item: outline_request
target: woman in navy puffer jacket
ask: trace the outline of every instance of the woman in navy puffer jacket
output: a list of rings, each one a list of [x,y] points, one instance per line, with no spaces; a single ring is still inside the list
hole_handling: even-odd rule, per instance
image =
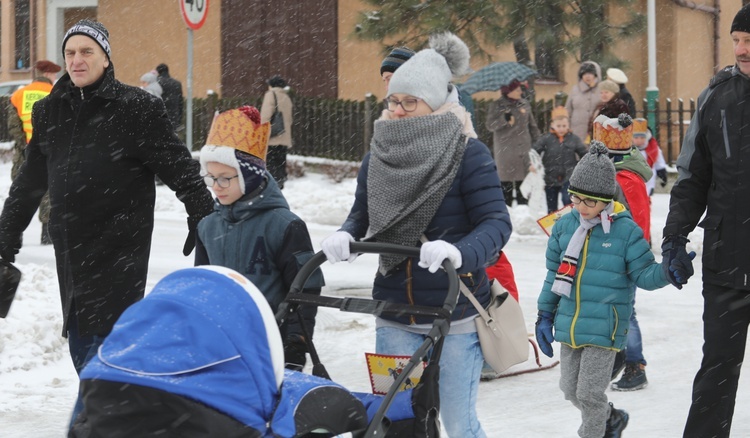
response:
[[[450,83],[451,75],[468,67],[468,48],[454,35],[444,34],[430,39],[431,48],[416,54],[395,72],[390,81],[385,111],[375,125],[370,154],[365,157],[359,173],[354,205],[341,229],[323,241],[322,246],[331,263],[356,257],[349,252],[349,242],[366,237],[370,240],[417,247],[423,234],[430,240],[422,245],[419,259],[400,256],[381,255],[373,291],[374,298],[394,303],[441,306],[448,290],[448,276],[438,267],[448,258],[457,269],[463,282],[484,307],[490,299],[485,267],[492,264],[510,236],[511,225],[493,158],[484,144],[477,140],[469,115],[457,102],[455,88]],[[442,423],[450,437],[485,437],[475,409],[479,379],[483,361],[475,326],[476,309],[460,294],[440,360],[440,394]],[[410,355],[420,346],[431,325],[431,320],[412,317],[393,318],[384,316],[377,319],[376,349],[379,354]],[[465,53],[465,59],[448,59],[444,53]]]

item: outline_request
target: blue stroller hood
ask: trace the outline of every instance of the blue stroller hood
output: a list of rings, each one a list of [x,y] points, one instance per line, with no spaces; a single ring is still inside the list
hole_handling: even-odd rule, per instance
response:
[[[99,379],[151,387],[193,399],[228,415],[260,431],[266,430],[268,419],[273,418],[284,374],[284,359],[282,342],[273,313],[260,291],[243,276],[230,269],[212,266],[183,269],[164,277],[144,299],[128,308],[122,315],[100,348],[98,354],[81,373],[81,380]]]

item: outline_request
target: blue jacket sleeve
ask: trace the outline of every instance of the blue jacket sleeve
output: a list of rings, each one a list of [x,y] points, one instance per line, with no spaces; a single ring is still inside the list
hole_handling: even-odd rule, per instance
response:
[[[361,164],[357,179],[357,187],[355,193],[355,199],[349,214],[340,230],[345,231],[352,235],[357,241],[366,235],[367,230],[369,227],[369,216],[367,200],[367,179],[370,155],[369,152],[364,158]]]
[[[669,284],[669,282],[660,263],[656,262],[652,251],[649,244],[644,238],[642,229],[636,225],[631,232],[628,241],[626,256],[627,269],[629,276],[639,288],[647,290],[653,290],[661,288]]]
[[[469,221],[473,230],[454,244],[462,254],[462,264],[460,272],[469,272],[485,267],[494,260],[510,238],[512,226],[500,184],[499,178],[494,161],[487,147],[478,140],[473,139],[468,142],[462,163],[460,192]]]

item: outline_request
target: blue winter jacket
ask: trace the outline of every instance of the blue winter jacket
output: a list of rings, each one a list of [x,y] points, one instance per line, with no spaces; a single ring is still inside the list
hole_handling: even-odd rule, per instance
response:
[[[291,284],[302,265],[310,259],[314,253],[309,233],[305,224],[300,218],[289,210],[289,206],[274,179],[268,174],[266,186],[259,194],[249,194],[230,205],[215,204],[215,211],[200,222],[198,228],[195,264],[224,266],[241,273],[252,282],[265,296],[274,312],[289,293]],[[321,270],[316,270],[304,287],[303,293],[319,294],[324,282]],[[282,327],[282,334],[286,340],[291,335],[303,336],[296,317],[288,319],[288,326]],[[316,308],[308,306],[301,310],[311,337],[314,328]]]
[[[489,286],[484,267],[494,262],[510,236],[512,227],[494,161],[487,147],[477,139],[469,139],[458,172],[447,194],[424,233],[429,240],[443,240],[455,245],[462,254],[462,266],[458,271],[463,281],[483,306],[489,303]],[[418,266],[418,259],[408,258],[385,276],[378,272],[374,281],[373,298],[390,302],[432,306],[441,306],[447,292],[447,275],[441,270],[434,274]],[[349,215],[341,229],[348,232],[357,240],[365,236],[369,225],[367,198],[367,179],[370,154],[363,159],[358,178],[355,200]],[[452,316],[453,320],[463,319],[477,313],[474,307],[463,295],[459,294],[459,301]],[[393,319],[403,324],[426,323],[433,322],[428,318],[402,317]]]
[[[538,310],[555,313],[555,340],[573,347],[596,346],[617,350],[625,347],[629,321],[633,308],[632,303],[636,286],[648,290],[654,290],[670,284],[660,265],[656,262],[642,231],[622,204],[616,203],[609,234],[605,234],[601,224],[589,230],[578,262],[577,273],[569,299],[551,291],[557,270],[572,236],[579,225],[579,214],[576,210],[560,218],[553,227],[546,253],[546,265],[548,272],[538,302]]]

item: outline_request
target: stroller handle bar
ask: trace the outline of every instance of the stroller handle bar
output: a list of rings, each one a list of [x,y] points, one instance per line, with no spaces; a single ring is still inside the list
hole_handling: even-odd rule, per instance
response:
[[[406,305],[388,304],[377,300],[350,298],[340,298],[321,296],[310,296],[301,293],[307,280],[327,259],[323,252],[319,251],[301,267],[291,285],[287,302],[304,303],[336,308],[346,311],[379,315],[383,313],[402,313]],[[450,261],[446,258],[442,265],[448,277],[448,293],[441,309],[435,307],[408,305],[415,315],[431,316],[449,319],[451,314],[455,308],[459,292],[459,281],[458,274]],[[351,253],[365,253],[402,255],[408,257],[419,257],[421,250],[417,247],[410,247],[401,245],[375,242],[350,242],[350,249]]]

